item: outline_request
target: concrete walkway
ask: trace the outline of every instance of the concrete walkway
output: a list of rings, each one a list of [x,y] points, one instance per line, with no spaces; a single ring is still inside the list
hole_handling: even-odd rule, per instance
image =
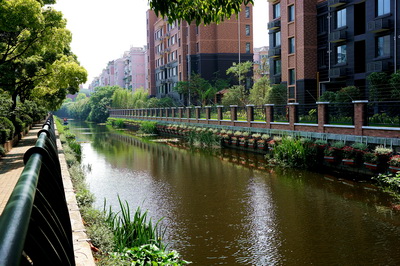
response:
[[[58,137],[58,132],[56,132],[57,136],[57,147],[59,151],[59,156],[65,193],[70,216],[73,235],[73,241],[76,265],[88,266],[95,265],[94,260],[83,223],[76,200],[75,194],[72,185],[61,143]],[[24,168],[23,157],[24,153],[30,148],[34,146],[37,140],[37,134],[42,127],[42,124],[38,124],[33,126],[27,135],[23,137],[15,147],[8,153],[4,157],[0,158],[0,217],[12,192]]]

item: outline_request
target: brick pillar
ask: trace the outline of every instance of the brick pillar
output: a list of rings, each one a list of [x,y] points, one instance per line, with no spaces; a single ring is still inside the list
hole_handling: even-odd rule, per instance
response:
[[[298,122],[297,111],[298,103],[288,103],[289,113],[289,122],[290,130],[294,130],[295,129],[294,124]]]
[[[206,120],[210,120],[211,116],[211,106],[205,106],[206,110],[205,108],[206,115],[205,113],[205,118]]]
[[[218,106],[217,107],[217,111],[218,115],[217,119],[219,120],[223,120],[223,115],[222,108],[225,107],[220,105]]]
[[[329,103],[330,102],[316,102],[316,103],[318,106],[318,132],[323,133],[324,131],[324,125],[327,124],[329,116],[328,117],[327,107]]]
[[[201,106],[195,106],[195,116],[196,120],[200,119],[200,114]]]
[[[246,105],[247,111],[247,122],[250,123],[253,121],[254,121],[254,105],[252,104],[248,104],[250,105]]]
[[[176,108],[177,107],[171,109],[171,115],[174,119],[175,118]]]
[[[354,107],[354,124],[355,130],[354,134],[362,136],[363,134],[362,126],[366,125],[366,106],[368,102],[367,100],[362,100],[364,101],[353,101]]]
[[[185,109],[186,113],[186,118],[188,119],[192,117],[190,117],[191,109],[193,107],[186,107],[186,111]]]
[[[178,116],[181,120],[183,116],[183,107],[179,107],[178,110]]]
[[[233,121],[237,120],[237,110],[238,106],[236,105],[230,105],[231,121]]]
[[[273,111],[274,104],[265,104],[264,107],[265,107],[266,119],[266,126],[267,128],[271,128],[271,122],[275,121],[274,120],[273,117],[273,113],[274,109]]]

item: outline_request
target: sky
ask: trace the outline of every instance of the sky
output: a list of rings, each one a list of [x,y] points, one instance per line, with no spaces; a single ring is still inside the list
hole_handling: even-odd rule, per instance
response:
[[[77,56],[80,63],[88,72],[88,80],[85,87],[89,85],[96,76],[99,76],[109,61],[122,57],[123,53],[131,47],[143,47],[146,43],[146,12],[148,9],[148,0],[57,0],[57,4],[53,7],[62,12],[67,21],[67,27],[72,33],[73,39],[71,44],[72,50]],[[268,4],[267,0],[255,0],[253,11],[253,25],[254,47],[259,47],[268,45]]]

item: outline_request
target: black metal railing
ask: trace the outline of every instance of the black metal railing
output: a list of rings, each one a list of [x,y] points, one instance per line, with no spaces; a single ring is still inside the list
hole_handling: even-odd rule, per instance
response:
[[[0,265],[22,265],[26,264],[45,265],[75,265],[71,224],[62,181],[61,170],[56,142],[53,117],[50,115],[38,134],[36,145],[28,150],[24,155],[25,167],[0,218]]]
[[[354,125],[354,104],[352,103],[331,103],[333,104],[329,104],[327,109],[328,115],[328,124],[335,125]]]
[[[284,105],[275,105],[273,109],[274,110],[273,115],[273,122],[289,122],[289,110],[288,106]]]
[[[297,110],[297,120],[299,123],[316,124],[318,123],[318,115],[317,104],[304,104],[302,105],[298,105]]]
[[[366,117],[366,125],[370,126],[383,127],[400,127],[400,113],[399,102],[388,101],[386,102],[370,102],[367,104]]]

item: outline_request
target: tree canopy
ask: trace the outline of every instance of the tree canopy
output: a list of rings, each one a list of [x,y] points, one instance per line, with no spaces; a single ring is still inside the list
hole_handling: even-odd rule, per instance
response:
[[[198,25],[202,23],[209,24],[213,22],[218,23],[230,17],[234,14],[237,14],[241,9],[242,4],[246,5],[250,3],[253,4],[254,0],[149,0],[150,8],[155,11],[155,13],[167,18],[170,22],[181,19],[185,20],[189,23],[193,21]]]
[[[0,74],[0,88],[8,92],[13,100],[13,108],[15,108],[17,97],[22,101],[33,99],[47,108],[54,110],[60,106],[67,93],[76,93],[80,84],[85,82],[87,78],[87,72],[79,63],[71,50],[70,45],[72,38],[70,31],[66,29],[66,22],[61,13],[46,5],[56,2],[49,0],[45,1],[29,0],[0,0]]]

